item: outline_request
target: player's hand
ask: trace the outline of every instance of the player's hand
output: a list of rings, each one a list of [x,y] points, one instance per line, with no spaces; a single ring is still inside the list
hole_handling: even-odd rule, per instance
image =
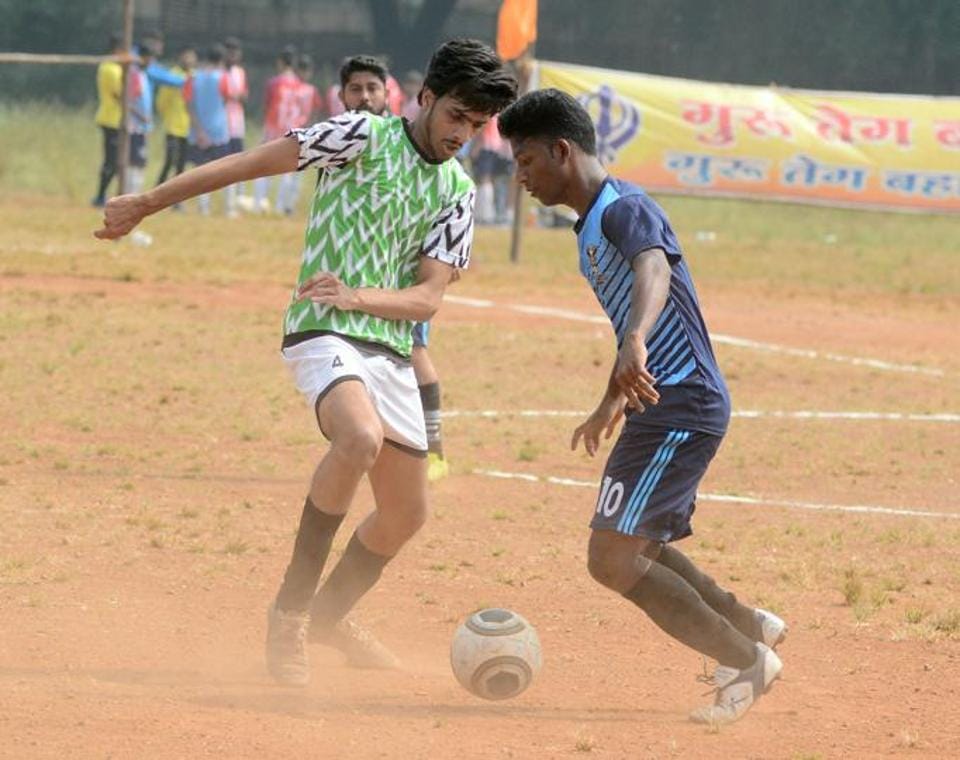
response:
[[[571,441],[571,449],[575,452],[582,437],[586,452],[592,457],[597,453],[600,437],[602,433],[605,439],[609,439],[616,428],[618,422],[623,417],[625,402],[622,397],[612,400],[606,397],[592,414],[580,425],[574,431]]]
[[[142,194],[128,194],[111,198],[104,207],[103,225],[101,229],[95,231],[94,236],[100,239],[113,240],[122,237],[131,231],[144,218],[152,212]]]
[[[627,336],[618,354],[616,367],[614,373],[614,379],[626,397],[629,405],[638,411],[643,411],[646,404],[655,405],[659,402],[659,394],[654,385],[656,381],[652,374],[646,369],[647,349],[642,338]]]
[[[357,303],[357,295],[355,290],[342,283],[337,276],[329,272],[319,272],[301,284],[297,291],[297,300],[309,299],[315,303],[329,305],[343,311],[355,310]]]

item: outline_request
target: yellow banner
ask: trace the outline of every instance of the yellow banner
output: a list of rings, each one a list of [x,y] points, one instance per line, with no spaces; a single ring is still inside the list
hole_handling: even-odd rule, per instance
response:
[[[686,194],[757,197],[813,203],[921,211],[960,212],[960,98],[811,91],[719,84],[546,62],[538,62],[539,88],[555,87],[576,96],[587,108],[596,126],[600,158],[614,175],[656,191]]]

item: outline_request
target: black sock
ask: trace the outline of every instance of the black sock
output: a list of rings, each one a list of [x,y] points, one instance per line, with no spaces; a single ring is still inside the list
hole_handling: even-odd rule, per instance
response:
[[[709,606],[728,620],[745,636],[755,641],[762,641],[762,629],[753,609],[740,603],[734,594],[719,587],[713,579],[701,571],[691,560],[678,550],[668,545],[663,547],[657,561],[678,574],[691,585]]]
[[[336,532],[345,516],[324,513],[314,506],[308,496],[304,506],[296,538],[292,557],[276,600],[277,609],[302,611],[307,609],[314,594]]]
[[[98,187],[96,197],[97,200],[105,200],[107,189],[114,176],[114,171],[112,170],[102,169],[100,174]]]
[[[364,594],[372,588],[379,579],[385,566],[392,558],[373,553],[365,547],[354,532],[341,558],[315,596],[311,608],[311,627],[313,631],[322,633],[333,628],[350,610]]]
[[[681,576],[658,562],[652,562],[649,569],[641,580],[623,596],[637,605],[663,630],[675,639],[701,653],[717,660],[720,664],[740,669],[750,667],[756,660],[755,644],[741,633],[724,617],[713,610]]]
[[[441,429],[441,396],[439,382],[419,386],[421,401],[424,413],[428,445],[428,451],[434,453],[443,459],[443,453]]]

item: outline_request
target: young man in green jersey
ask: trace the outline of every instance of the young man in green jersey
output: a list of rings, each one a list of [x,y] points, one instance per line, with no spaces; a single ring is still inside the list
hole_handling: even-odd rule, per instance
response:
[[[490,47],[474,40],[455,40],[442,45],[432,56],[421,95],[422,111],[413,123],[363,112],[346,113],[247,151],[196,168],[146,193],[116,197],[107,204],[99,238],[116,239],[130,232],[143,218],[182,200],[242,181],[313,167],[324,170],[310,212],[297,287],[284,318],[283,356],[331,446],[314,473],[303,510],[292,557],[280,589],[269,610],[266,652],[268,669],[281,684],[305,685],[309,678],[305,636],[345,648],[366,643],[338,627],[349,609],[377,582],[385,566],[426,519],[426,431],[417,385],[410,362],[413,323],[431,319],[454,272],[468,266],[472,241],[474,185],[454,156],[491,118],[516,98],[517,82]],[[377,508],[362,522],[320,590],[316,588],[336,532],[364,475],[369,477]]]
[[[428,479],[432,481],[445,477],[450,469],[443,450],[442,432],[440,378],[428,351],[430,322],[417,322],[413,329],[413,348],[411,358],[417,382],[425,417],[428,447]],[[378,115],[389,114],[387,99],[387,80],[389,73],[385,64],[376,58],[364,54],[345,59],[340,69],[340,99],[347,111],[365,111]]]

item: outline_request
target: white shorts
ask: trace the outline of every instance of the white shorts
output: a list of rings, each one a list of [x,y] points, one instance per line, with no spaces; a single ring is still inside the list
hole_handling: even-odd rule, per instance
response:
[[[377,411],[384,429],[385,440],[414,455],[426,455],[427,441],[423,411],[418,387],[412,365],[397,358],[366,349],[360,345],[335,335],[322,335],[282,349],[283,359],[293,375],[295,384],[309,406],[315,411],[320,400],[336,385],[347,380],[360,380],[364,385]]]

